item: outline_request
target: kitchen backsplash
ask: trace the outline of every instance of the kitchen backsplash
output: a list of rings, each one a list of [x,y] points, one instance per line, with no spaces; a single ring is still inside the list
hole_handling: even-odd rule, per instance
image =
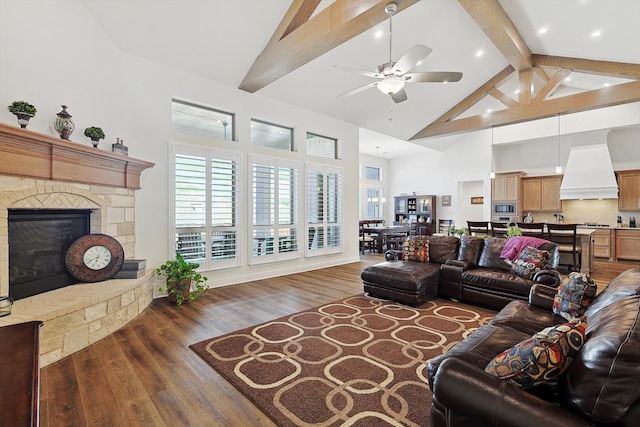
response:
[[[620,213],[618,210],[618,201],[614,199],[612,200],[569,200],[563,201],[563,211],[558,213],[564,214],[564,223],[590,223],[607,224],[612,227],[616,227],[617,216],[621,215],[624,227],[629,226],[629,217],[635,215],[631,213]],[[556,222],[556,219],[552,213],[542,212],[532,212],[534,222]],[[523,216],[527,213],[523,211]],[[640,217],[640,214],[636,216]]]

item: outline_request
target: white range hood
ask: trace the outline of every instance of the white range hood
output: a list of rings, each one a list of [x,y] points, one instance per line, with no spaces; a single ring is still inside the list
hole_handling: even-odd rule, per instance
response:
[[[560,189],[560,200],[589,199],[618,199],[618,187],[610,155],[607,144],[597,144],[585,146],[573,147],[569,154],[565,172]]]

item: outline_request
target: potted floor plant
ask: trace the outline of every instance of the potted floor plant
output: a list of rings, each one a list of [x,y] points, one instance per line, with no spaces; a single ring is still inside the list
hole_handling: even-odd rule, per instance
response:
[[[15,115],[16,115],[21,128],[26,128],[30,118],[34,117],[37,111],[36,107],[32,105],[25,101],[15,101],[8,106],[8,110]]]
[[[165,286],[159,288],[159,291],[168,294],[169,301],[173,302],[177,305],[190,302],[196,299],[208,289],[207,278],[196,271],[200,264],[186,262],[181,254],[176,254],[175,260],[169,260],[154,270],[156,278],[165,279],[166,282]]]

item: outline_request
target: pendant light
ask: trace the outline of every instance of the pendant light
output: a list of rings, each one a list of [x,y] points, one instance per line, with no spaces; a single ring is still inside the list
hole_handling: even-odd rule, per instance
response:
[[[491,126],[491,162],[490,179],[494,179],[496,175],[495,172],[495,166],[494,145],[494,128],[495,127]]]
[[[560,164],[560,114],[557,114],[557,119],[558,117],[557,124],[557,128],[558,126],[557,133],[557,160],[555,169],[555,173],[558,174],[562,174],[562,167]]]

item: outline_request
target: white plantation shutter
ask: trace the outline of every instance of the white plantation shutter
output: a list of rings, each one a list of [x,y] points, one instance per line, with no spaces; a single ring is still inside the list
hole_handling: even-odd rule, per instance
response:
[[[315,165],[307,165],[307,236],[306,255],[311,256],[342,251],[342,170],[338,169]]]
[[[297,164],[278,159],[251,158],[251,179],[252,185],[251,202],[253,211],[252,216],[250,239],[251,250],[250,263],[255,264],[299,257],[298,246],[299,227],[298,222],[298,180],[299,168]]]
[[[239,265],[238,240],[238,176],[239,154],[174,146],[174,178],[173,176],[175,247],[176,253],[180,253],[187,261],[195,262],[208,269]]]

